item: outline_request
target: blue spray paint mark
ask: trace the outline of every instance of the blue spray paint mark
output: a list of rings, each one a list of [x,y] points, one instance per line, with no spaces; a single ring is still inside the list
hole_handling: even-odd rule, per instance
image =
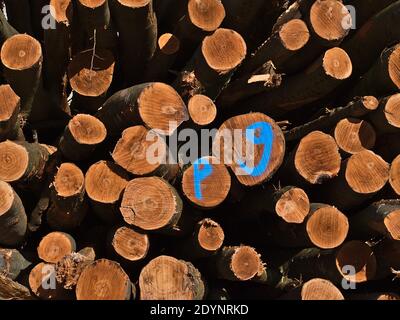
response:
[[[255,145],[264,145],[264,150],[260,161],[257,166],[253,168],[249,168],[245,163],[245,161],[238,163],[241,169],[245,171],[249,175],[256,177],[262,175],[265,171],[269,163],[272,150],[273,140],[273,131],[272,127],[269,123],[265,122],[256,122],[246,128],[246,139],[251,143]],[[259,130],[259,136],[254,135],[256,130]]]
[[[201,184],[203,180],[210,176],[213,170],[212,166],[209,163],[208,159],[206,158],[202,158],[197,160],[193,163],[194,171],[194,185],[195,197],[200,200],[204,199],[202,193],[201,188]],[[202,168],[199,167],[202,166]]]

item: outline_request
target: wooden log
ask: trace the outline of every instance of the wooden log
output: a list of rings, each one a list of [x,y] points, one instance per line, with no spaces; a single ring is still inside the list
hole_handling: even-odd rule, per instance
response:
[[[367,150],[354,155],[342,162],[342,168],[338,177],[325,186],[323,197],[325,202],[334,204],[340,209],[344,210],[356,207],[372,197],[384,187],[388,181],[389,177],[389,164],[384,161],[380,156],[371,151]]]
[[[384,279],[388,277],[392,277],[397,275],[400,268],[400,261],[399,257],[400,249],[399,241],[395,241],[391,239],[383,239],[373,247],[374,254],[376,258],[377,263],[376,279]]]
[[[140,300],[200,300],[204,298],[205,292],[205,287],[200,273],[191,263],[168,256],[159,256],[148,263],[142,270],[139,277]]]
[[[331,282],[325,279],[315,278],[305,282],[301,287],[288,292],[287,294],[280,298],[280,300],[311,300],[316,301],[320,300],[324,301],[339,300],[345,300],[344,296],[336,286]]]
[[[180,41],[178,37],[171,33],[163,33],[158,39],[156,52],[155,52],[146,69],[144,78],[146,82],[159,81],[167,81],[170,74],[170,70],[176,60],[178,53],[180,49]]]
[[[88,170],[85,176],[85,186],[86,192],[90,200],[92,209],[103,221],[110,223],[117,221],[120,217],[119,208],[119,203],[123,192],[129,181],[127,174],[119,167],[113,163],[108,161],[99,161],[91,166]]]
[[[391,164],[391,166],[389,174],[389,183],[392,189],[395,193],[396,194],[400,196],[400,156],[399,156],[395,158]]]
[[[359,239],[369,239],[373,236],[378,236],[382,235],[390,239],[396,240],[400,240],[400,231],[399,227],[400,223],[400,200],[382,200],[372,204],[368,207],[351,217],[350,222],[352,234]]]
[[[397,92],[400,88],[400,74],[398,66],[400,65],[400,44],[395,44],[397,45],[384,49],[375,64],[371,67],[367,73],[363,75],[361,79],[352,91],[352,96],[369,95],[381,96]]]
[[[289,112],[300,108],[306,105],[319,100],[331,92],[352,75],[352,61],[343,49],[336,47],[328,50],[318,59],[303,73],[287,78],[285,82],[280,86],[269,92],[263,93],[247,101],[245,110],[249,108],[252,110],[265,112],[272,116],[280,116]]]
[[[400,94],[395,94],[388,97],[386,97],[380,100],[379,108],[369,116],[369,120],[373,125],[376,130],[379,134],[390,133],[398,133],[400,128],[400,115],[398,112],[398,106],[400,102]]]
[[[80,169],[75,165],[71,163],[62,163],[55,175],[51,190],[51,198],[52,204],[46,214],[46,218],[47,222],[52,229],[63,231],[73,229],[79,226],[86,215],[88,209],[88,205],[85,198],[84,175]]]
[[[82,272],[77,283],[76,290],[76,294],[77,300],[129,300],[131,296],[131,283],[128,276],[118,263],[105,259],[101,259],[95,261],[87,266],[85,268]]]
[[[82,272],[86,266],[92,263],[95,259],[95,254],[93,248],[85,248],[77,252],[73,252],[65,256],[59,261],[55,264],[55,270],[57,283],[63,287],[64,289],[71,290],[75,288],[77,284],[79,278]]]
[[[12,280],[8,277],[0,274],[0,299],[3,300],[29,300],[33,299],[33,298],[28,288]]]
[[[240,34],[232,30],[228,29],[219,28],[211,36],[206,36],[202,42],[201,46],[196,52],[186,66],[179,75],[174,84],[174,86],[186,101],[192,96],[196,94],[203,94],[213,99],[215,99],[229,80],[233,72],[244,59],[247,51],[246,44]]]
[[[162,177],[167,180],[171,180],[175,178],[179,170],[179,166],[176,164],[168,163],[167,146],[162,138],[158,136],[153,132],[140,125],[124,129],[121,137],[115,146],[112,156],[115,162],[127,171],[136,176],[141,176],[154,175]],[[154,160],[152,157],[151,151],[155,143],[157,143],[157,155],[154,155]]]
[[[5,0],[4,2],[6,6],[7,18],[10,24],[20,33],[26,33],[32,36],[31,14],[30,9],[30,5],[29,0],[16,1],[14,0]]]
[[[125,86],[131,86],[140,82],[143,73],[148,63],[156,50],[157,40],[157,20],[153,10],[153,0],[147,0],[142,1],[132,0],[112,0],[110,3],[111,14],[117,30],[119,34],[118,41],[121,63],[121,68],[125,82]]]
[[[18,32],[15,28],[10,25],[2,10],[1,9],[0,16],[0,43],[2,46],[4,42],[9,38],[17,34],[18,34]]]
[[[337,144],[339,148],[343,153],[352,155],[365,150],[370,150],[374,148],[376,140],[376,133],[374,127],[368,122],[364,120],[353,118],[345,118],[338,122],[334,130],[334,137]]]
[[[121,259],[125,262],[136,262],[145,259],[148,253],[150,245],[149,237],[146,234],[129,227],[123,226],[122,227],[114,228],[109,234],[109,246],[110,250],[113,254]]]
[[[148,127],[159,131],[167,135],[171,135],[184,121],[188,120],[188,113],[184,102],[177,92],[170,86],[163,83],[156,82],[154,83],[148,83],[139,85],[122,90],[116,93],[107,100],[99,110],[96,116],[103,122],[106,127],[108,134],[115,136],[120,134],[122,130],[135,125],[144,124]]]
[[[191,261],[197,259],[208,257],[217,254],[220,248],[222,247],[225,237],[224,231],[220,225],[216,222],[209,218],[205,218],[198,222],[195,227],[194,231],[190,238],[185,242],[182,245],[178,250],[183,256]]]
[[[283,161],[285,150],[285,141],[280,127],[269,117],[261,113],[251,113],[233,117],[225,121],[220,127],[217,133],[213,147],[213,153],[220,161],[231,168],[240,183],[246,186],[252,186],[259,185],[271,179],[281,165]],[[241,134],[235,134],[235,130]],[[255,146],[247,148],[247,145]],[[242,140],[246,137],[245,141]]]
[[[33,36],[41,42],[43,41],[43,36],[44,31],[43,24],[42,24],[46,13],[49,11],[45,11],[44,8],[45,6],[49,5],[50,1],[48,0],[30,0],[31,16],[31,21],[33,33]]]
[[[73,161],[80,161],[85,160],[90,157],[95,148],[101,144],[106,139],[107,133],[105,126],[100,120],[92,116],[85,114],[77,114],[69,122],[60,141],[59,148],[64,157]]]
[[[1,49],[1,60],[4,66],[4,73],[7,80],[15,92],[21,99],[21,116],[24,120],[28,119],[33,109],[34,99],[40,85],[41,80],[42,62],[42,50],[39,42],[34,38],[28,35],[15,35],[5,41]]]
[[[362,117],[373,111],[377,109],[379,105],[378,99],[372,96],[363,96],[365,97],[357,98],[352,101],[344,107],[339,107],[329,111],[329,113],[321,116],[316,119],[285,132],[285,138],[287,142],[291,141],[298,140],[302,138],[313,131],[324,130],[332,128],[336,123],[345,118],[350,117]]]
[[[13,280],[15,280],[20,274],[22,272],[28,268],[31,264],[31,262],[25,259],[25,258],[18,250],[12,249],[0,249],[0,273],[5,276]]]
[[[145,178],[137,178],[130,181],[127,185],[123,195],[120,210],[125,222],[146,231],[157,231],[166,232],[179,231],[181,226],[178,225],[182,212],[182,201],[178,193],[173,186],[161,178],[155,177],[147,177]]]
[[[95,113],[101,105],[105,102],[107,92],[113,79],[115,61],[111,51],[97,49],[95,50],[87,50],[79,53],[73,58],[68,67],[68,72],[69,82],[74,92],[72,106],[79,110],[85,110],[90,113]]]
[[[85,34],[86,42],[86,46],[89,47],[97,49],[101,49],[114,50],[117,43],[117,34],[111,23],[111,17],[108,0],[77,0],[77,10],[81,27]]]
[[[18,119],[18,115],[20,111],[20,98],[13,90],[9,85],[1,85],[0,88],[0,141],[3,141],[7,139],[14,140],[20,136],[24,137],[21,131]]]
[[[192,203],[202,208],[208,209],[216,207],[222,203],[228,196],[231,186],[231,177],[225,165],[220,163],[218,159],[214,157],[204,157],[197,160],[188,168],[184,171],[182,181],[182,190],[187,199]]]
[[[20,244],[24,240],[26,232],[27,224],[27,219],[24,207],[21,200],[10,185],[6,182],[0,181],[0,223],[1,227],[0,228],[0,244],[4,246],[16,246]]]
[[[363,293],[349,295],[347,298],[350,300],[360,300],[367,301],[365,300],[372,301],[387,301],[400,300],[400,296],[396,293],[390,292],[384,292],[380,293],[369,293],[361,294]]]
[[[214,102],[208,97],[204,95],[198,94],[191,97],[188,102],[188,109],[190,117],[196,126],[207,126],[211,124],[215,119],[217,115],[217,108]]]
[[[39,258],[48,263],[54,264],[61,260],[64,256],[70,254],[76,250],[76,245],[75,241],[72,236],[66,233],[60,232],[51,232],[42,238],[37,249]]]
[[[339,174],[341,162],[341,158],[338,147],[333,137],[320,131],[313,131],[300,140],[299,144],[288,158],[284,166],[284,171],[285,179],[296,183],[296,185],[304,185],[311,184],[313,185],[325,183],[327,180],[331,180]]]
[[[167,30],[173,30],[177,23],[185,14],[187,10],[187,0],[153,0],[154,6],[154,10],[156,14],[158,23],[159,31]],[[169,9],[173,6],[173,10]]]
[[[72,40],[73,4],[71,0],[51,0],[50,3],[51,8],[50,14],[55,23],[55,28],[49,28],[44,30],[44,54],[45,56],[43,70],[44,87],[52,94],[52,97],[57,104],[63,106],[64,110],[68,110],[67,105],[67,84],[66,73],[67,67],[71,58]]]

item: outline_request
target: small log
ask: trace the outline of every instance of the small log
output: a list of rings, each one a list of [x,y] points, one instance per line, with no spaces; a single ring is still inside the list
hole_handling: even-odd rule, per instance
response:
[[[220,163],[216,157],[204,157],[197,160],[188,168],[184,171],[182,181],[182,190],[187,199],[192,203],[200,207],[208,209],[216,207],[222,203],[227,197],[231,188],[231,177],[225,165]]]
[[[170,74],[169,72],[173,65],[176,60],[178,53],[180,49],[180,41],[178,37],[171,33],[163,33],[158,39],[157,45],[157,49],[149,63],[146,70],[144,78],[146,82],[159,81],[166,81]]]
[[[163,83],[156,82],[154,83],[148,83],[139,85],[122,90],[116,93],[107,100],[95,115],[105,124],[108,134],[115,136],[120,134],[122,130],[135,125],[144,124],[148,127],[159,131],[167,135],[171,135],[184,121],[188,120],[188,113],[184,102],[177,92],[170,86]]]
[[[20,111],[20,99],[9,85],[1,85],[0,88],[0,141],[3,141],[7,139],[14,140],[19,136],[23,136],[23,132],[21,135],[21,131],[18,119],[18,115]]]
[[[321,116],[314,120],[285,132],[285,138],[287,142],[298,140],[302,138],[313,131],[319,131],[334,127],[337,122],[348,117],[364,117],[369,113],[376,110],[379,105],[379,100],[372,96],[365,96],[363,97],[357,98],[348,104],[344,107],[339,107],[329,111],[329,113]]]
[[[19,276],[21,272],[27,269],[31,264],[31,262],[25,259],[25,258],[18,250],[12,249],[0,249],[0,274],[6,276],[11,279],[14,280]]]
[[[389,182],[392,189],[395,193],[396,194],[400,196],[400,156],[399,156],[395,158],[391,164],[391,166],[389,174]]]
[[[157,42],[157,20],[153,10],[153,0],[147,0],[139,1],[135,0],[114,0],[110,2],[111,14],[117,30],[119,34],[118,40],[121,62],[121,68],[125,82],[125,86],[131,86],[139,82],[147,65],[156,50]]]
[[[371,151],[367,150],[354,155],[342,162],[342,167],[341,172],[338,177],[325,186],[323,195],[325,202],[334,204],[339,208],[344,210],[356,207],[372,197],[384,187],[388,181],[389,177],[389,164],[384,161],[380,156]]]
[[[334,137],[337,144],[340,150],[346,154],[352,155],[360,152],[366,150],[370,150],[374,148],[376,140],[376,133],[374,127],[370,125],[367,121],[359,119],[353,118],[345,118],[338,122],[334,130]]]
[[[124,130],[121,137],[115,146],[112,156],[115,162],[127,171],[136,176],[154,175],[162,177],[167,180],[171,180],[175,178],[180,167],[176,164],[168,164],[163,161],[168,162],[168,156],[167,154],[168,148],[163,139],[155,134],[154,132],[147,129],[143,126],[139,125]],[[157,154],[154,155],[154,160],[150,156],[150,152],[156,142],[157,144]]]
[[[0,274],[0,299],[3,300],[32,300],[33,298],[28,288],[12,280],[8,277]]]
[[[48,263],[54,264],[61,260],[64,256],[70,254],[76,250],[76,244],[74,239],[69,234],[61,232],[51,232],[42,238],[37,249],[39,258]]]
[[[288,158],[283,170],[285,179],[296,183],[296,185],[304,185],[311,184],[313,185],[325,183],[327,180],[331,180],[339,174],[341,162],[341,158],[338,147],[333,137],[320,131],[313,131],[300,140],[299,144]]]
[[[51,187],[51,198],[52,204],[46,214],[47,222],[52,229],[61,231],[73,229],[79,226],[86,215],[88,208],[87,202],[85,200],[84,174],[82,172],[77,166],[71,163],[63,163],[58,169]]]
[[[106,100],[106,94],[110,86],[113,79],[115,61],[111,52],[104,50],[97,49],[95,50],[87,50],[79,53],[73,58],[68,67],[68,76],[70,85],[74,92],[74,95],[72,103],[73,107],[79,110],[85,110],[91,113],[95,113]]]
[[[14,247],[20,244],[24,240],[27,228],[27,219],[24,207],[21,200],[10,185],[6,182],[0,181],[0,244],[6,246],[10,246]]]
[[[319,100],[331,92],[352,75],[352,62],[346,52],[340,48],[336,47],[328,50],[303,73],[289,77],[277,88],[269,92],[261,94],[246,102],[246,107],[256,111],[260,111],[265,112],[272,116],[280,116],[289,112],[300,108],[306,105]]]
[[[147,255],[149,250],[150,244],[149,237],[145,234],[141,232],[137,231],[132,228],[123,226],[123,227],[114,228],[109,235],[109,247],[114,255],[115,255],[124,261],[132,262],[136,262],[144,259]]]
[[[120,210],[125,222],[146,231],[159,231],[163,232],[180,231],[180,226],[178,225],[182,212],[182,201],[179,195],[173,186],[161,178],[155,177],[147,177],[145,178],[137,178],[130,181],[127,185],[123,195]]]
[[[217,115],[217,108],[214,102],[208,97],[204,95],[198,94],[191,97],[188,102],[188,109],[191,120],[193,121],[195,125],[201,127],[210,125],[215,119]]]
[[[80,161],[85,160],[91,156],[96,147],[100,145],[106,139],[107,133],[105,126],[100,120],[92,116],[84,114],[77,114],[69,122],[60,141],[59,148],[64,157],[73,161]]]
[[[82,272],[86,266],[92,263],[95,259],[95,254],[93,248],[85,248],[77,253],[73,252],[63,257],[55,266],[56,275],[56,279],[59,285],[63,286],[64,289],[71,290],[75,288],[79,278]]]
[[[395,94],[388,97],[386,97],[380,100],[379,108],[374,112],[369,115],[369,121],[373,124],[378,134],[389,133],[398,133],[400,130],[400,114],[398,110],[398,106],[400,102],[400,94]]]
[[[390,239],[396,240],[400,240],[400,200],[382,200],[373,204],[351,217],[350,223],[353,235],[358,237],[356,239],[369,239],[373,236],[378,236],[382,235]]]
[[[76,294],[77,300],[129,300],[131,296],[131,283],[128,276],[118,263],[105,259],[101,259],[95,261],[84,268],[80,276],[76,286]]]
[[[339,300],[345,300],[344,296],[336,286],[331,282],[325,279],[315,278],[306,282],[299,288],[290,291],[285,295],[278,299],[283,300],[311,300],[316,301],[320,300],[324,301]]]
[[[216,254],[222,246],[225,238],[224,231],[220,225],[216,222],[208,218],[205,218],[197,223],[193,233],[188,241],[183,243],[181,248],[178,249],[184,256],[190,260],[198,259],[202,258],[209,257]]]
[[[169,256],[159,256],[148,263],[142,270],[139,277],[140,296],[140,300],[202,300],[205,295],[205,285],[202,280],[200,272],[189,262],[178,260]]]
[[[103,221],[110,223],[114,222],[120,218],[119,207],[119,203],[124,190],[127,185],[129,180],[127,174],[119,167],[112,162],[104,161],[99,161],[91,166],[88,170],[85,176],[85,186],[86,192],[90,200],[92,209]]]
[[[26,33],[30,35],[33,35],[31,21],[30,1],[28,0],[17,1],[13,0],[5,0],[4,2],[6,6],[7,19],[12,26],[20,33]]]
[[[281,165],[283,161],[285,150],[285,142],[283,134],[279,126],[269,117],[261,113],[251,113],[233,117],[225,121],[220,127],[214,141],[213,150],[213,154],[223,163],[231,168],[240,183],[246,186],[252,186],[259,185],[271,179]],[[248,141],[252,146],[247,148]],[[254,150],[247,152],[249,148]],[[238,135],[235,131],[241,133]]]
[[[219,28],[212,35],[205,37],[202,42],[201,46],[180,74],[174,84],[174,86],[186,101],[195,94],[203,94],[215,100],[232,76],[233,72],[244,59],[247,51],[246,44],[240,34],[232,30]]]

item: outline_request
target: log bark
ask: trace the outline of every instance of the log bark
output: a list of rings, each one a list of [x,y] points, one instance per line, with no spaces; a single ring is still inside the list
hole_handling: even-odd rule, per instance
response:
[[[369,119],[378,133],[380,134],[393,133],[398,133],[400,128],[400,114],[397,107],[400,100],[400,94],[395,94],[388,97],[382,98],[379,105],[378,109],[374,112],[370,114]]]
[[[200,300],[204,298],[205,294],[205,285],[202,280],[200,272],[189,262],[178,260],[169,256],[159,256],[148,263],[142,270],[139,277],[140,296],[140,300]]]
[[[374,255],[376,258],[377,263],[376,279],[383,279],[389,277],[396,277],[400,269],[400,265],[399,254],[400,250],[399,241],[394,241],[391,239],[383,239],[373,247]]]
[[[0,44],[3,45],[6,40],[11,37],[19,33],[18,32],[12,25],[9,24],[9,23],[2,10],[1,9],[0,16]]]
[[[12,249],[0,249],[0,274],[14,280],[20,275],[20,273],[27,269],[31,264],[31,262],[25,259],[25,258],[18,250]]]
[[[49,263],[54,264],[58,262],[66,255],[70,254],[76,250],[76,245],[75,241],[72,236],[66,233],[60,232],[51,232],[42,238],[37,249],[39,258],[45,262]]]
[[[31,294],[28,288],[12,280],[8,277],[3,275],[0,275],[0,299],[3,300],[30,300],[34,299]]]

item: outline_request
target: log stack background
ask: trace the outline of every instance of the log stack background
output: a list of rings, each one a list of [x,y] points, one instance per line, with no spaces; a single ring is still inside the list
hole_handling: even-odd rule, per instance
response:
[[[399,26],[400,0],[294,0],[3,0],[0,15],[1,74],[0,99],[0,299],[152,299],[254,299],[387,300],[400,299],[400,141],[400,30]],[[254,129],[254,168],[239,162],[214,164],[216,154],[207,149],[192,163],[150,163],[145,155],[152,144],[145,138],[152,129],[164,136],[163,151],[178,161],[177,150],[170,150],[172,138],[187,128],[226,131]],[[234,146],[233,154],[242,153]]]

